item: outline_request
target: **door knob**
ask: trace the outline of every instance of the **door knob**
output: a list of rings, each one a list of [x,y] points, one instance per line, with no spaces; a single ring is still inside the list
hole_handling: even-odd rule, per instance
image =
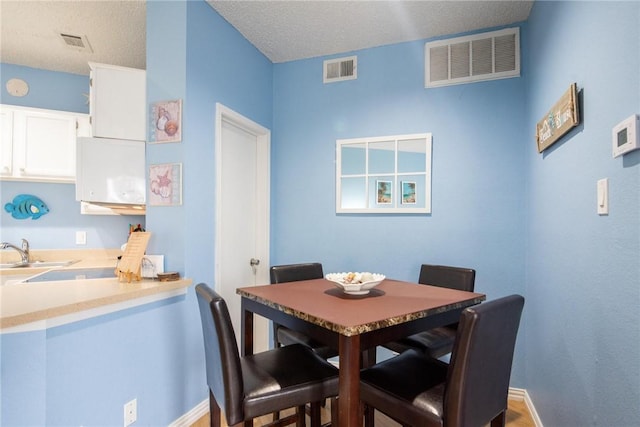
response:
[[[256,275],[257,270],[257,266],[260,264],[260,260],[259,259],[251,258],[250,263],[250,265],[252,269],[254,275]]]

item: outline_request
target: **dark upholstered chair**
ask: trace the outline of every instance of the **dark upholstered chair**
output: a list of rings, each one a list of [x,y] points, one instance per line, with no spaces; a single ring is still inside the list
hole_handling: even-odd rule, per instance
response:
[[[322,264],[318,263],[302,263],[300,264],[294,264],[274,266],[270,267],[270,279],[272,284],[277,284],[287,282],[291,282],[324,278]],[[316,341],[304,334],[285,327],[274,322],[273,325],[273,331],[274,347],[284,346],[297,343],[305,345],[311,348],[322,357],[326,359],[339,355],[337,350]]]
[[[403,339],[387,343],[383,346],[389,349],[400,353],[413,348],[418,349],[426,353],[433,358],[439,358],[451,352],[456,334],[457,323],[449,325],[435,328],[412,335]],[[423,284],[436,286],[471,292],[474,290],[475,278],[475,270],[466,268],[422,264],[418,283]]]
[[[524,301],[522,296],[513,295],[464,309],[461,316],[450,363],[446,363],[430,357],[419,350],[413,349],[361,371],[361,399],[365,406],[365,427],[373,426],[373,407],[406,426],[446,426],[450,427],[483,426],[490,422],[492,427],[504,426],[506,414],[509,384],[515,343]]]
[[[242,357],[239,356],[238,348],[227,306],[223,298],[202,282],[196,286],[196,290],[203,331],[206,362],[206,372],[207,382],[210,392],[210,406],[211,426],[221,426],[221,409],[229,426],[240,425],[253,426],[253,418],[294,406],[297,410],[294,416],[277,421],[276,425],[283,425],[295,421],[302,427],[305,423],[305,404],[311,402],[311,427],[320,426],[320,403],[329,397],[336,396],[338,392],[338,370],[308,347],[300,344],[296,344]]]

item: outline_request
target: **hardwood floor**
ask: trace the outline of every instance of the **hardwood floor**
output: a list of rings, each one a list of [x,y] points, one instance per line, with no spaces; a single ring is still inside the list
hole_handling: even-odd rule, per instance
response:
[[[536,427],[528,410],[524,401],[509,400],[508,405],[506,427]],[[376,411],[375,422],[376,427],[397,427],[400,425],[382,414]],[[208,413],[190,427],[205,427],[210,426]],[[270,414],[254,421],[254,426],[259,427],[273,420]],[[322,418],[323,423],[330,421],[330,416],[329,407],[323,409]],[[226,427],[227,425],[223,417],[222,425]],[[308,418],[306,425],[309,426]]]

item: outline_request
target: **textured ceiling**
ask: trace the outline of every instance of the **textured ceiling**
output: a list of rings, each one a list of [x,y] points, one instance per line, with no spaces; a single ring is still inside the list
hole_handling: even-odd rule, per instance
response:
[[[332,1],[292,0],[286,1],[208,0],[209,4],[273,62],[283,62],[444,35],[515,23],[527,19],[533,2],[517,0],[497,1],[372,1],[352,0]],[[87,62],[91,61],[137,68],[146,68],[146,4],[144,0],[65,1],[61,0],[0,0],[0,61],[37,68],[88,75],[89,69]],[[60,37],[60,32],[87,38],[93,52],[82,52],[65,46]]]
[[[27,66],[35,68],[68,72],[85,75],[89,74],[88,61],[145,69],[146,65],[146,4],[144,0],[75,1],[9,0],[0,0],[0,58],[2,62]],[[61,33],[86,37],[94,53],[82,52],[66,46],[59,35]]]
[[[312,1],[308,0],[290,1],[248,1],[208,0],[209,4],[237,29],[273,62],[283,62],[305,58],[341,53],[360,49],[469,31],[524,21],[528,18],[533,2],[516,0],[504,1],[361,1]]]

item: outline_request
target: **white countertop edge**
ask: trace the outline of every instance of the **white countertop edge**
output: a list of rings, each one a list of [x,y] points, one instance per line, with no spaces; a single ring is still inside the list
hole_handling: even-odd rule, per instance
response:
[[[11,327],[3,328],[0,332],[2,334],[29,332],[43,330],[83,320],[100,316],[162,300],[186,294],[188,288],[180,288],[129,300],[113,304],[102,306],[65,315],[18,325]]]

